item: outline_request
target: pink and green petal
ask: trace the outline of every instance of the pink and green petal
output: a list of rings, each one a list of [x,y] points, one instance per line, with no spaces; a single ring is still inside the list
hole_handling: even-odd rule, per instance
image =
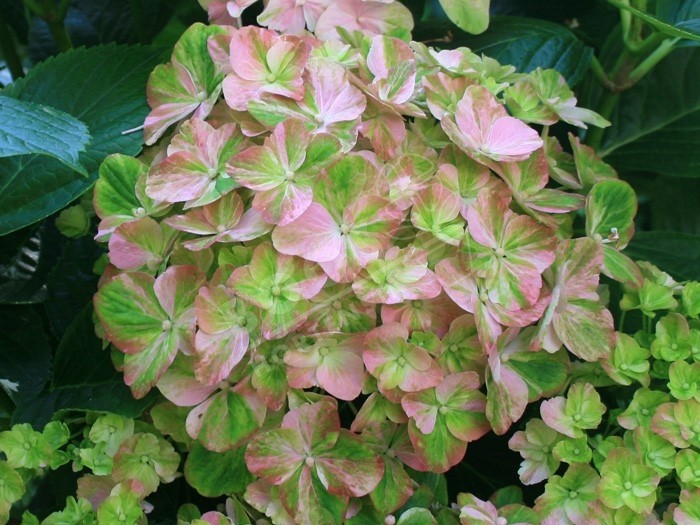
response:
[[[528,402],[528,387],[524,380],[514,371],[504,366],[499,357],[495,356],[489,360],[490,366],[486,372],[487,401],[486,408],[486,415],[494,431],[498,435],[505,434],[512,425],[522,417]]]
[[[165,250],[173,234],[172,230],[161,225],[149,217],[144,217],[136,221],[126,222],[117,227],[109,240],[109,254],[111,263],[121,270],[138,270],[144,268],[153,272],[159,268],[166,255]]]
[[[246,26],[233,35],[230,46],[231,72],[223,81],[223,92],[227,104],[235,110],[242,111],[246,110],[248,101],[256,98],[263,93],[275,94],[299,100],[303,95],[302,73],[310,51],[300,39],[290,36],[281,37],[273,31],[252,26]]]
[[[328,8],[319,17],[315,30],[316,36],[323,40],[339,40],[340,36],[337,30],[338,26],[351,34],[356,29],[369,36],[388,34],[396,30],[411,31],[413,27],[413,18],[410,11],[402,4],[398,2],[384,2],[376,1],[368,2],[361,0],[335,0],[329,4]]]
[[[178,407],[192,407],[202,403],[217,390],[217,386],[204,385],[195,378],[194,369],[194,358],[180,353],[176,357],[171,365],[158,381],[156,385],[158,389],[166,399]]]
[[[412,392],[433,386],[439,383],[442,378],[442,371],[425,349],[408,342],[408,329],[398,324],[392,323],[373,329],[366,337],[366,349],[363,353],[363,360],[369,372],[378,379],[380,389],[389,390],[398,387],[405,392]]]
[[[227,389],[217,393],[191,411],[187,418],[186,423],[187,432],[192,438],[197,440],[207,449],[216,452],[222,452],[234,449],[238,447],[252,436],[259,428],[265,413],[264,406],[262,411],[243,394]]]
[[[419,194],[414,203],[411,214],[411,221],[416,228],[429,232],[441,241],[457,246],[464,234],[464,221],[459,217],[462,206],[462,199],[458,196],[440,184],[435,183]]]
[[[152,276],[139,272],[134,272],[119,275],[103,284],[98,291],[94,299],[95,310],[103,328],[106,338],[121,351],[130,354],[137,354],[152,345],[163,334],[163,323],[168,320],[168,315],[160,304],[153,288],[155,280]]]
[[[394,104],[403,104],[409,101],[415,89],[416,73],[416,65],[414,55],[408,44],[399,39],[385,36],[375,36],[372,40],[366,60],[366,67],[374,77],[369,88],[374,88],[380,100]]]
[[[279,252],[289,255],[296,255],[313,262],[328,262],[337,258],[344,246],[343,233],[340,227],[324,207],[313,202],[297,219],[286,225],[275,228],[272,235],[273,244]]]
[[[505,109],[485,87],[475,85],[467,87],[463,97],[458,104],[454,117],[450,116],[443,117],[441,124],[446,133],[459,148],[479,162],[489,164],[490,160],[510,162],[526,159],[534,151],[542,147],[543,142],[535,131],[519,120],[508,115]]]
[[[116,227],[124,223],[137,220],[146,215],[159,215],[167,210],[169,205],[155,202],[145,195],[144,187],[148,168],[144,163],[137,159],[119,154],[114,154],[107,157],[100,166],[99,172],[100,176],[95,185],[93,203],[96,213],[101,220],[98,229],[96,240],[101,241],[107,240]]]
[[[210,111],[219,95],[222,76],[217,73],[215,65],[208,53],[207,40],[210,36],[222,34],[226,31],[218,26],[208,26],[198,23],[186,30],[175,45],[170,63],[157,66],[149,78],[147,89],[147,96],[151,111],[145,122],[144,140],[147,145],[153,145],[172,124],[184,119],[193,113],[196,117],[205,118]]]

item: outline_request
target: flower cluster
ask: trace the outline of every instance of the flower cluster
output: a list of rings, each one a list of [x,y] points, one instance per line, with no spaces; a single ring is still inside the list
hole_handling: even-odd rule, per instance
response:
[[[202,471],[214,455],[241,473],[242,485],[226,491],[277,523],[340,523],[345,519],[388,524],[416,490],[415,471],[443,473],[461,461],[469,444],[490,430],[503,435],[533,401],[561,393],[573,363],[611,363],[620,340],[598,289],[600,273],[644,291],[642,271],[621,252],[633,234],[636,200],[632,189],[573,135],[569,137],[573,155],[565,152],[548,127],[560,120],[580,126],[607,124],[598,114],[576,107],[576,100],[558,72],[537,70],[525,75],[464,48],[440,51],[392,36],[363,34],[337,14],[340,8],[405,10],[390,2],[296,2],[292,11],[271,0],[259,20],[287,35],[266,28],[194,25],[181,37],[170,62],[155,69],[148,84],[151,111],[144,126],[148,149],[139,159],[111,155],[102,165],[94,196],[100,240],[108,244],[110,259],[94,302],[101,335],[112,345],[114,360],[136,398],[156,389],[167,399],[156,408],[171,423],[165,433],[189,449],[188,472]],[[588,385],[573,386],[567,399],[558,396],[542,404],[545,433],[562,433],[575,443],[561,452],[571,454],[584,432],[601,422]],[[497,508],[464,496],[462,523],[470,523],[470,505],[487,515]],[[585,234],[573,239],[574,219],[585,217]],[[606,513],[619,506],[603,497]],[[247,2],[211,2],[236,7]],[[356,412],[348,421],[342,408]],[[317,36],[301,31],[305,23]]]
[[[699,282],[680,284],[652,265],[641,263],[642,287],[627,288],[621,304],[623,311],[642,310],[644,318],[643,327],[632,336],[616,331],[614,350],[595,363],[577,363],[572,375],[574,381],[565,394],[541,402],[539,418],[530,419],[523,430],[515,433],[508,443],[524,457],[519,472],[521,481],[528,485],[546,481],[543,494],[536,500],[534,509],[545,524],[669,523],[690,524],[700,521],[700,443],[698,439],[700,412],[698,385],[700,381],[700,307]],[[603,392],[614,392],[615,398],[624,400],[624,406],[608,411],[600,399]],[[661,519],[653,511],[658,509],[665,513]]]

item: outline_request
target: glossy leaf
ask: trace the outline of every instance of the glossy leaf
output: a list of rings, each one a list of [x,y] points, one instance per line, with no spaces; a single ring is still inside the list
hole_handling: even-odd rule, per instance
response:
[[[700,280],[700,236],[696,235],[671,232],[638,232],[624,252],[635,260],[647,260],[657,265],[678,279],[684,280]]]
[[[67,166],[87,176],[88,174],[80,163],[79,157],[91,139],[86,125],[79,120],[65,113],[46,106],[22,101],[7,97],[0,97],[0,110],[5,118],[0,126],[0,157],[32,154],[47,155],[58,160]]]
[[[513,64],[519,71],[527,73],[539,67],[556,69],[566,78],[568,85],[575,85],[580,81],[587,70],[594,51],[582,42],[569,30],[561,25],[546,21],[527,18],[495,16],[491,19],[489,30],[481,35],[460,39],[460,44],[468,46],[471,50],[494,58],[503,64]]]
[[[620,169],[649,171],[679,177],[698,177],[700,164],[700,77],[700,48],[686,48],[676,50],[630,90],[623,93],[610,119],[612,125],[605,133],[599,155]]]
[[[118,152],[131,155],[138,153],[143,139],[138,133],[125,134],[121,132],[140,126],[147,112],[144,89],[148,74],[160,60],[160,50],[148,47],[110,46],[98,46],[88,49],[76,49],[45,61],[33,69],[28,76],[3,90],[3,94],[22,101],[48,105],[82,120],[88,127],[92,140],[86,152],[80,159],[91,177],[85,178],[51,157],[33,155],[0,159],[0,188],[4,188],[0,197],[0,235],[37,221],[60,209],[83,193],[95,182],[98,165],[107,154]],[[26,177],[29,170],[41,176]],[[85,89],[76,89],[76,85],[82,85]]]

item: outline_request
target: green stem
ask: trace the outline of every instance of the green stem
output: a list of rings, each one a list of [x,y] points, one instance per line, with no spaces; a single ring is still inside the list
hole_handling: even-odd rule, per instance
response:
[[[70,0],[62,0],[60,5],[57,11],[56,12],[56,17],[57,19],[62,21],[64,20],[70,6]]]
[[[64,52],[73,48],[72,42],[65,26],[62,20],[54,20],[50,21],[47,21],[50,31],[57,45],[60,52]]]
[[[598,60],[594,57],[591,68],[595,76],[599,79],[605,90],[600,102],[597,112],[606,119],[609,120],[619,99],[619,93],[631,88],[647,74],[664,58],[672,51],[679,38],[670,39],[662,38],[652,35],[640,44],[639,49],[648,49],[652,45],[657,46],[639,63],[639,58],[634,50],[626,49],[621,53],[611,71],[607,74]],[[594,127],[586,134],[585,143],[595,149],[600,149],[605,129]]]
[[[630,47],[629,51],[636,55],[645,55],[653,52],[663,41],[667,39],[666,35],[660,32],[654,32],[646,38]]]
[[[35,0],[22,0],[26,8],[33,12],[38,16],[42,18],[46,15],[46,13],[42,5]]]
[[[58,6],[55,5],[54,0],[23,0],[25,6],[46,22],[60,52],[66,51],[73,48],[71,40],[64,23],[65,16],[70,6],[70,0],[62,0]]]
[[[352,402],[349,401],[345,403],[350,409],[352,413],[357,417],[358,411],[357,409]]]
[[[619,326],[618,330],[619,332],[623,332],[624,330],[624,325],[626,317],[627,312],[626,310],[622,310],[619,321]]]
[[[129,4],[132,15],[132,18],[135,32],[139,42],[142,44],[148,44],[149,42],[148,32],[146,30],[145,22],[144,18],[142,0],[129,0]]]
[[[624,9],[620,9],[619,13],[622,31],[622,36],[624,45],[628,48],[633,44],[631,36],[632,20],[632,14],[628,11]],[[629,5],[629,2],[624,2],[628,5]]]
[[[8,25],[4,19],[2,12],[0,12],[0,46],[8,68],[12,76],[13,80],[15,80],[24,76],[24,71],[22,67],[21,61],[16,50],[15,43]]]
[[[674,49],[675,45],[681,38],[675,38],[673,39],[664,39],[658,47],[639,64],[628,76],[628,84],[630,87],[635,84],[649,72]]]
[[[591,62],[590,68],[593,73],[603,86],[608,90],[613,90],[614,84],[610,79],[604,69],[602,65],[596,56],[593,56]]]

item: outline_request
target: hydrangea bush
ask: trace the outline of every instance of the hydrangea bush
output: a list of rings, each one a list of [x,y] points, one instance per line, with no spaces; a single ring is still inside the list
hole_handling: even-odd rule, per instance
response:
[[[113,154],[101,165],[93,206],[100,220],[97,240],[108,247],[108,258],[94,302],[98,331],[136,399],[159,391],[159,400],[142,420],[94,414],[82,435],[72,436],[66,424],[54,421],[41,432],[23,424],[0,434],[0,519],[23,496],[27,479],[68,462],[83,472],[76,497],[41,523],[145,523],[151,494],[180,475],[203,497],[228,499],[219,509],[182,505],[177,523],[370,524],[523,524],[697,523],[700,518],[700,323],[700,283],[678,283],[652,265],[637,264],[621,252],[633,236],[636,199],[632,188],[573,134],[565,148],[548,130],[560,120],[581,128],[609,125],[603,117],[581,107],[558,71],[537,69],[527,75],[464,48],[443,51],[410,40],[411,13],[398,2],[270,0],[258,20],[263,27],[238,27],[237,20],[250,1],[207,2],[211,19],[223,25],[194,25],[183,34],[168,63],[154,69],[147,89],[151,111],[143,126],[147,148],[139,158]],[[466,492],[449,502],[442,474],[469,458],[468,445],[489,432],[504,435],[516,426],[508,445],[524,458],[518,475],[524,486],[546,482],[533,507],[524,505],[520,488],[505,488],[486,501]],[[641,310],[641,331],[616,329],[600,274],[623,285],[622,311]],[[40,522],[26,513],[25,523]]]

